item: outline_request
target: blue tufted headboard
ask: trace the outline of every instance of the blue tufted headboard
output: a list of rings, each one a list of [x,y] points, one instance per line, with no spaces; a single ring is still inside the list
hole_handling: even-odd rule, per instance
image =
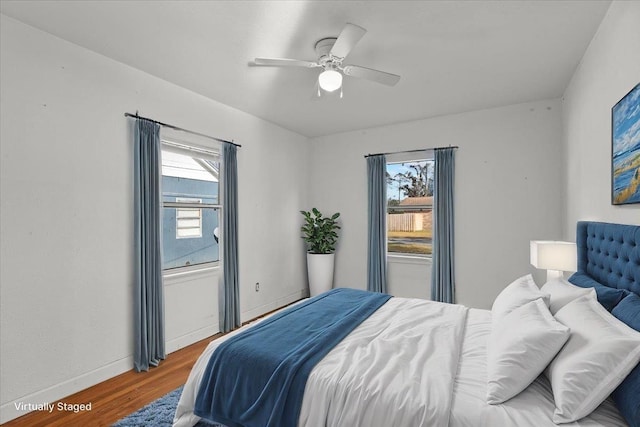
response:
[[[578,259],[578,272],[587,274],[601,284],[611,288],[624,289],[640,296],[640,226],[584,221],[580,221],[577,225],[577,232],[576,239]]]

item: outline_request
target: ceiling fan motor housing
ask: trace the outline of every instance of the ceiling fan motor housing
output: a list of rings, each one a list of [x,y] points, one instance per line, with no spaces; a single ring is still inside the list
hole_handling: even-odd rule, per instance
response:
[[[329,63],[334,63],[335,57],[330,56],[330,52],[335,43],[338,38],[332,37],[328,38],[324,38],[315,43],[315,49],[317,56],[319,64],[323,66],[323,67]]]

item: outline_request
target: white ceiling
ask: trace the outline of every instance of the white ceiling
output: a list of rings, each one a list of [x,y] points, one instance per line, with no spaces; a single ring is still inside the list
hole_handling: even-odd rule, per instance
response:
[[[318,136],[435,116],[561,96],[604,15],[611,1],[233,1],[2,1],[0,8],[2,13],[79,45],[218,101],[307,136]],[[318,69],[253,67],[248,64],[256,57],[276,57],[315,60],[314,45],[319,38],[337,36],[346,22],[354,23],[369,30],[343,63],[360,65],[402,75],[401,81],[394,88],[345,76],[343,99],[314,98]]]

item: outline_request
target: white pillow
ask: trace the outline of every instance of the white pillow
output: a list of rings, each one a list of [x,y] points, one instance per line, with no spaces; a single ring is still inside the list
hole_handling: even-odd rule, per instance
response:
[[[529,302],[542,298],[545,304],[549,306],[549,295],[540,291],[538,287],[535,283],[531,274],[519,278],[514,281],[504,289],[496,298],[492,307],[492,316],[494,325],[498,322],[505,316],[515,309]]]
[[[555,320],[543,300],[539,298],[516,309],[504,317],[502,322],[497,323],[493,328],[489,340],[488,348],[487,373],[488,377],[487,390],[487,403],[492,404],[502,403],[518,394],[529,386],[545,368],[558,352],[569,338],[570,329]]]
[[[542,286],[541,291],[550,294],[550,299],[549,310],[554,315],[564,306],[570,302],[582,296],[591,295],[595,300],[596,296],[595,288],[583,288],[572,284],[562,278],[557,278],[549,281]]]
[[[634,330],[614,317],[595,299],[590,294],[570,302],[556,313],[556,319],[571,329],[571,335],[566,344],[546,369],[545,374],[551,382],[556,408],[553,415],[553,420],[556,424],[576,421],[588,415],[609,396],[612,391],[619,385],[640,360],[640,332]]]

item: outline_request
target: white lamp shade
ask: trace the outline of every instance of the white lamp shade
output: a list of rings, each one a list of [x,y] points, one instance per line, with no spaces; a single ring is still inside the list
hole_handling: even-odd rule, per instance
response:
[[[320,87],[325,91],[332,92],[341,87],[342,81],[342,75],[338,71],[332,70],[325,70],[320,74],[318,79]]]
[[[530,261],[533,266],[540,269],[564,271],[577,271],[577,251],[576,244],[571,242],[555,241],[530,241]]]

